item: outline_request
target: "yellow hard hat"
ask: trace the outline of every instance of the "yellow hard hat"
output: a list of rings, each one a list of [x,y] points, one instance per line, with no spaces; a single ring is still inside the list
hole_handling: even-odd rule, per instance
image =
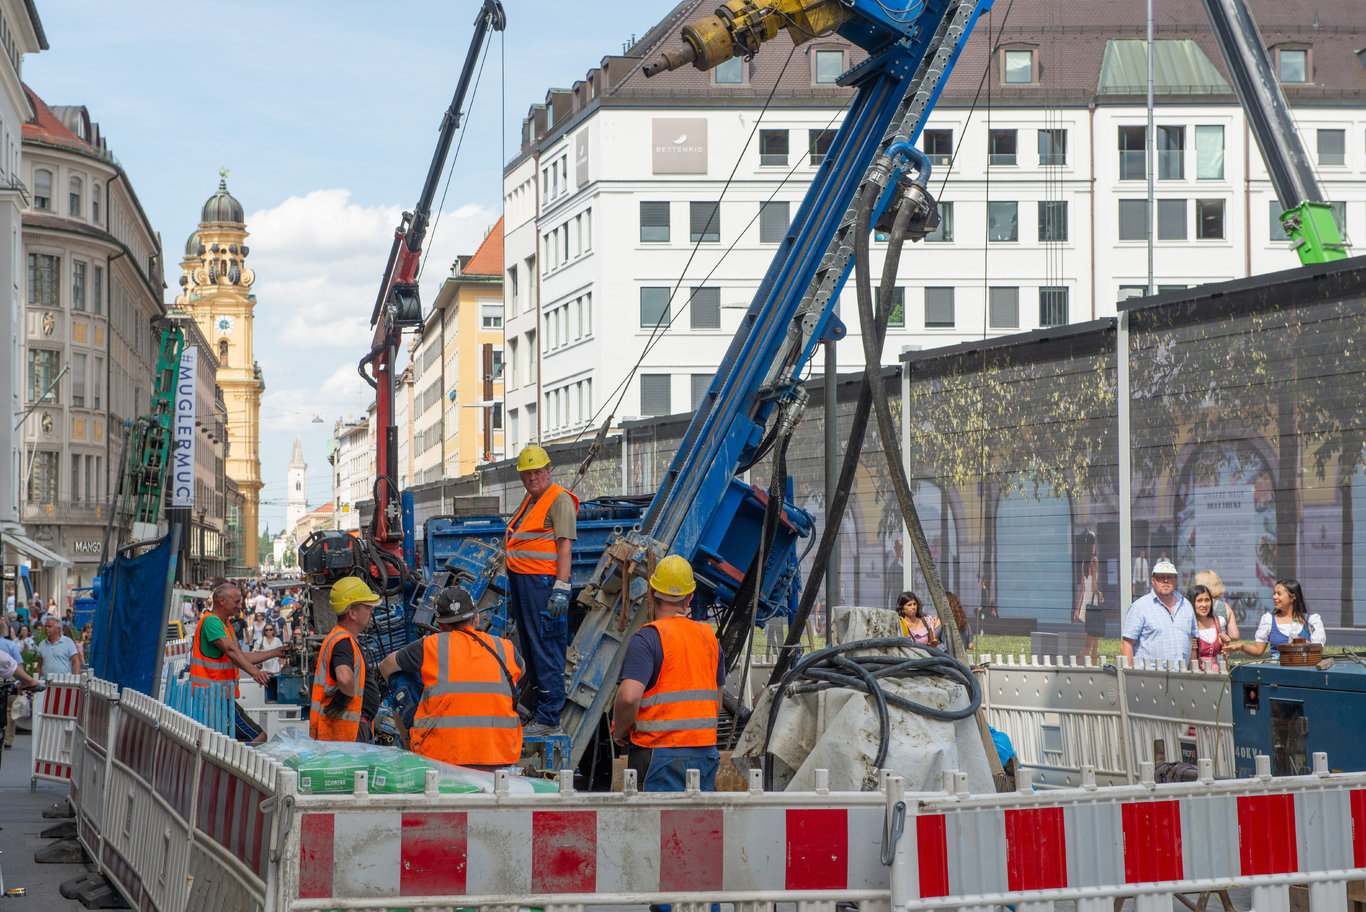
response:
[[[520,451],[517,461],[517,471],[519,472],[539,469],[550,465],[551,461],[547,453],[542,447],[535,445],[528,445]]]
[[[696,586],[691,566],[687,560],[680,555],[668,555],[659,562],[649,581],[650,586],[658,593],[670,599],[679,599],[693,592]]]
[[[340,615],[350,608],[353,604],[360,603],[379,602],[382,598],[370,589],[366,583],[357,577],[352,576],[344,578],[333,585],[330,596],[330,604],[335,614]]]

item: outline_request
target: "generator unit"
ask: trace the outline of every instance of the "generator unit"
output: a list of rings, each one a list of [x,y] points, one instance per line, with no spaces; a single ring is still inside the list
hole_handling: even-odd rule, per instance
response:
[[[1235,749],[1235,776],[1239,778],[1255,775],[1255,757],[1261,753],[1271,757],[1272,775],[1303,775],[1311,772],[1313,753],[1325,752],[1332,772],[1366,771],[1366,741],[1359,736],[1366,721],[1366,664],[1349,656],[1335,656],[1330,667],[1323,670],[1316,666],[1282,666],[1273,662],[1244,663],[1232,669],[1230,689]]]

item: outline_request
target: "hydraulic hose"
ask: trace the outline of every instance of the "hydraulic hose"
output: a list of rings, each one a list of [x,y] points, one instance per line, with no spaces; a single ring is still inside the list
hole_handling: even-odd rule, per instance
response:
[[[879,718],[879,745],[873,768],[883,769],[889,749],[890,706],[938,721],[954,722],[972,717],[981,705],[981,690],[975,676],[966,665],[939,649],[912,643],[903,637],[881,637],[840,644],[812,653],[798,661],[783,677],[770,705],[763,748],[763,765],[766,788],[772,788],[772,757],[769,746],[783,700],[787,697],[839,688],[866,693],[873,699]],[[882,679],[909,679],[921,677],[938,677],[963,686],[969,696],[969,705],[955,710],[946,710],[918,703],[905,697],[884,692]],[[888,655],[845,655],[854,650],[913,648],[928,654],[923,657]]]

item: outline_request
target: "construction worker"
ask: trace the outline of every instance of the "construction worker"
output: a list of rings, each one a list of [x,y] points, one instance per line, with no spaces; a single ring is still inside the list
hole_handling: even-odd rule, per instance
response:
[[[230,622],[240,615],[243,599],[241,590],[234,583],[223,583],[213,590],[211,608],[199,619],[192,642],[189,667],[191,686],[207,687],[224,682],[231,682],[233,700],[241,696],[238,686],[239,668],[264,687],[271,676],[259,667],[258,663],[284,654],[284,646],[253,652],[242,652]],[[262,736],[261,730],[237,707],[235,714],[235,726],[239,740],[255,741]]]
[[[628,644],[619,680],[613,715],[613,739],[619,747],[630,747],[628,763],[635,770],[644,791],[684,791],[687,769],[700,770],[702,790],[714,790],[719,757],[716,747],[721,688],[725,678],[724,658],[712,627],[687,617],[696,586],[690,563],[680,555],[670,555],[661,560],[650,578],[648,595],[651,621],[634,634]]]
[[[522,675],[522,663],[512,642],[477,630],[478,612],[469,593],[458,585],[443,588],[437,597],[434,620],[439,630],[384,658],[378,670],[387,680],[400,671],[420,676],[424,687],[410,730],[411,750],[431,759],[487,771],[503,768],[520,760],[523,730],[514,703],[517,685]]]
[[[318,740],[368,743],[373,740],[372,720],[379,701],[378,685],[367,681],[366,665],[357,638],[368,626],[381,599],[362,579],[347,576],[334,584],[330,594],[330,605],[336,616],[336,625],[326,636],[320,649],[313,678],[309,730],[310,737]]]
[[[525,733],[530,736],[560,733],[560,715],[566,698],[564,678],[568,633],[568,609],[570,597],[571,544],[576,538],[577,497],[551,481],[551,462],[544,448],[530,444],[521,450],[516,465],[527,494],[506,528],[506,565],[510,608],[529,666],[529,694],[534,701],[532,720]]]

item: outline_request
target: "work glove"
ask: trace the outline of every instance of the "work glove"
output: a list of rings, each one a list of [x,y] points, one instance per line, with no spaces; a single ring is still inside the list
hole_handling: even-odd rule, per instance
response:
[[[556,580],[546,606],[547,613],[551,618],[558,619],[566,615],[570,601],[571,589],[569,582]]]

